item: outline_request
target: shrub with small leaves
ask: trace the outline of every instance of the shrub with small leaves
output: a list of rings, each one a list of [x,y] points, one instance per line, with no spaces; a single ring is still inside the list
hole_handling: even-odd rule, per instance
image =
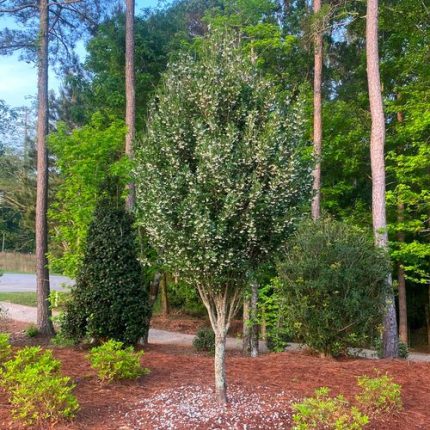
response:
[[[361,392],[355,397],[360,406],[360,409],[371,415],[376,415],[384,413],[399,411],[402,409],[401,390],[401,386],[393,381],[392,377],[387,374],[383,375],[378,375],[377,377],[361,376],[357,378],[357,385],[361,388]]]
[[[198,330],[194,339],[193,340],[193,346],[197,351],[202,352],[208,352],[214,355],[215,351],[215,335],[213,330],[209,327],[205,327]]]
[[[7,333],[0,333],[0,365],[6,361],[11,357],[12,352],[10,342],[10,335]]]
[[[361,430],[369,421],[368,416],[362,414],[358,408],[350,406],[347,400],[341,395],[331,398],[329,394],[330,390],[326,387],[321,387],[315,391],[315,396],[304,399],[302,402],[293,404],[292,408],[294,412],[293,418],[294,424],[293,430],[313,430],[317,429],[338,430]]]
[[[60,372],[61,365],[59,360],[55,359],[49,350],[43,351],[38,347],[27,347],[20,350],[14,358],[6,362],[0,373],[0,385],[9,393],[9,400],[12,406],[12,416],[26,425],[40,424],[49,421],[57,421],[61,419],[69,419],[74,417],[79,408],[77,400],[72,392],[75,387],[70,381],[69,377],[62,376]]]
[[[34,325],[30,325],[25,331],[25,334],[29,337],[35,337],[37,336],[39,332],[38,328]]]
[[[123,379],[133,379],[149,373],[149,370],[141,366],[140,360],[144,353],[143,351],[135,352],[131,346],[125,348],[123,343],[115,340],[109,340],[100,346],[92,348],[88,357],[93,368],[97,370],[99,379],[106,382]]]

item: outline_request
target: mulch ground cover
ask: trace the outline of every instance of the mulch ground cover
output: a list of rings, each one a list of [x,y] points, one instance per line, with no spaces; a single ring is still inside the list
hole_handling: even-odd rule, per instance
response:
[[[79,349],[55,349],[55,356],[62,361],[64,374],[72,377],[77,384],[76,392],[81,408],[74,422],[43,425],[43,429],[75,430],[80,429],[108,430],[155,429],[291,429],[291,403],[306,396],[312,395],[315,388],[323,386],[331,387],[333,394],[343,393],[351,401],[357,392],[356,377],[365,374],[373,375],[375,369],[393,376],[394,380],[402,385],[403,411],[372,423],[366,428],[386,430],[430,429],[430,364],[393,360],[333,359],[321,358],[303,353],[287,353],[267,354],[254,359],[243,357],[236,353],[229,354],[227,360],[227,374],[229,386],[230,404],[222,410],[213,402],[213,357],[194,353],[191,349],[160,345],[148,345],[142,360],[144,366],[151,369],[151,373],[135,381],[118,382],[107,385],[98,381],[85,356],[87,352]],[[26,325],[10,321],[4,329],[13,333],[13,342],[17,345],[32,344],[42,341],[38,338],[28,340],[22,332]],[[10,420],[10,408],[5,393],[0,393],[0,428],[6,430],[20,428]]]

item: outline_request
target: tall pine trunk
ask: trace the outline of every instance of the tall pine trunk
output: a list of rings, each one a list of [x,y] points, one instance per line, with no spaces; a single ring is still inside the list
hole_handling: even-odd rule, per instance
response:
[[[36,216],[35,224],[36,234],[36,266],[37,288],[37,325],[39,332],[45,335],[53,335],[54,331],[51,319],[51,312],[49,304],[49,295],[50,291],[49,278],[48,261],[47,257],[48,247],[47,207],[48,201],[48,159],[46,143],[46,139],[48,132],[48,39],[49,19],[48,0],[40,0],[39,6],[40,22],[40,26],[38,44],[38,110],[37,133],[37,183]]]
[[[372,182],[372,211],[373,227],[376,245],[388,249],[388,238],[386,220],[385,193],[385,164],[384,155],[385,133],[385,123],[380,78],[378,44],[378,0],[367,0],[366,29],[366,45],[367,71],[371,117],[371,130],[370,147]],[[396,357],[398,353],[397,325],[394,296],[391,276],[389,276],[384,319],[383,348],[384,357]]]
[[[317,30],[314,36],[314,82],[313,101],[314,105],[313,124],[313,152],[315,160],[315,165],[313,173],[313,185],[314,195],[311,208],[312,218],[315,220],[320,217],[321,185],[321,165],[322,143],[322,77],[323,55],[323,34],[319,24]],[[321,0],[314,0],[313,7],[314,16],[321,11]]]
[[[408,343],[408,329],[407,306],[406,284],[405,273],[404,268],[402,262],[399,262],[398,267],[398,288],[399,310],[399,340],[403,343],[407,345]],[[405,206],[403,202],[399,202],[397,206],[397,220],[401,225],[404,221],[404,216]],[[397,234],[397,240],[401,243],[405,243],[405,235],[404,231],[399,231]],[[403,112],[398,111],[397,114],[397,121],[401,124],[404,119]],[[397,95],[397,99],[400,99],[400,95]]]
[[[134,59],[135,53],[134,28],[135,2],[134,0],[125,0],[126,8],[126,20],[125,27],[126,35],[125,58],[125,70],[126,106],[126,113],[125,118],[127,129],[125,144],[125,153],[131,158],[133,158],[133,144],[135,137],[135,63]],[[130,210],[134,208],[135,204],[135,186],[131,181],[128,185],[128,196],[126,202],[127,208]]]

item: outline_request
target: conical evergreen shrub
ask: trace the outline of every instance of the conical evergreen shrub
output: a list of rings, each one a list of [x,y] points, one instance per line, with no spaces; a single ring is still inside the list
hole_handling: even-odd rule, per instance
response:
[[[141,338],[145,338],[148,330],[151,311],[149,303],[148,290],[141,265],[137,259],[136,235],[133,226],[133,216],[126,211],[123,199],[115,197],[119,185],[109,184],[105,189],[94,213],[93,220],[89,228],[84,259],[77,278],[76,286],[72,292],[72,296],[66,307],[61,326],[63,335],[76,341],[89,337],[101,340],[109,338],[133,345]]]

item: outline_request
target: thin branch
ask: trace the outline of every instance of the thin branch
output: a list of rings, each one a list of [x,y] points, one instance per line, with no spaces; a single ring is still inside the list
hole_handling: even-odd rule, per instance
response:
[[[23,5],[12,8],[8,8],[0,9],[0,13],[15,13],[25,9],[32,8],[37,8],[37,5],[33,3],[30,3]]]

